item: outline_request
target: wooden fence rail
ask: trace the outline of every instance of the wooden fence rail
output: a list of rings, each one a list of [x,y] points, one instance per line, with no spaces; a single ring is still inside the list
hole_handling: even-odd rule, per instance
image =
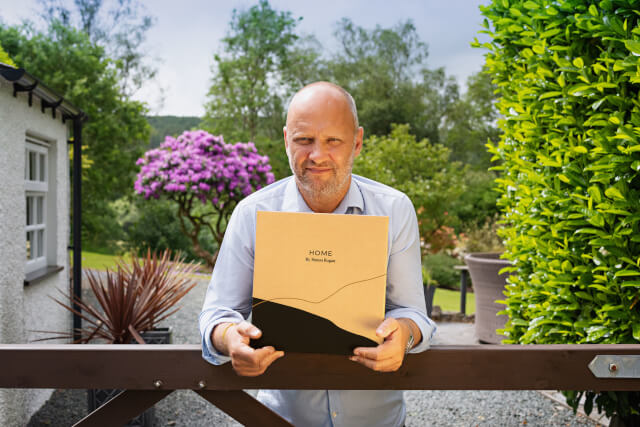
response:
[[[196,345],[0,345],[0,388],[89,388],[122,389],[126,391],[75,425],[115,425],[123,423],[178,389],[191,389],[242,423],[248,425],[290,425],[246,393],[242,389],[345,389],[368,390],[372,389],[437,390],[530,390],[553,389],[580,390],[640,390],[640,371],[631,378],[597,378],[587,366],[596,356],[611,355],[640,357],[640,345],[543,345],[527,346],[511,345],[434,346],[427,352],[408,356],[400,370],[393,373],[377,373],[348,360],[345,356],[291,353],[275,362],[264,375],[257,377],[238,377],[229,365],[213,366],[202,360],[200,347]]]

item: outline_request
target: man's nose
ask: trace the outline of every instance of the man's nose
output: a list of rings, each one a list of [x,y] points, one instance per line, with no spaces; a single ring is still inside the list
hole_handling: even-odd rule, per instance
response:
[[[328,152],[328,147],[323,143],[317,140],[312,146],[309,155],[309,159],[316,163],[322,163],[329,159]]]

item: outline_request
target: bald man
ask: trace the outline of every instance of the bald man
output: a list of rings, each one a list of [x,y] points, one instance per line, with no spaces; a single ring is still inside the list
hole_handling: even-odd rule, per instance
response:
[[[206,296],[199,323],[202,337],[203,358],[216,365],[230,361],[238,375],[249,376],[261,375],[277,359],[285,356],[284,352],[272,347],[252,348],[249,340],[261,337],[261,331],[246,320],[251,313],[256,211],[309,212],[389,216],[389,243],[385,319],[375,331],[385,341],[376,347],[358,347],[349,359],[377,371],[396,371],[401,365],[406,353],[425,351],[436,327],[426,315],[422,281],[418,227],[414,208],[406,195],[385,185],[352,174],[353,161],[363,148],[363,128],[359,126],[355,102],[349,93],[339,86],[326,82],[316,82],[301,89],[291,100],[284,129],[284,143],[293,175],[268,186],[242,200],[232,214]],[[298,426],[400,426],[404,424],[405,410],[402,391],[267,390],[259,392],[258,399],[293,424]]]

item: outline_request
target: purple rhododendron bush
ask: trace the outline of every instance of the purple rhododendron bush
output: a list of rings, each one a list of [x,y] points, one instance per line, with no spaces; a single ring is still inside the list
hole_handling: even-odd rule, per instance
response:
[[[177,203],[179,207],[178,214],[182,231],[193,241],[194,252],[204,259],[210,267],[214,266],[218,253],[211,254],[202,247],[199,240],[200,233],[206,230],[210,231],[220,247],[229,217],[238,202],[251,193],[273,182],[274,178],[268,157],[260,155],[252,142],[230,144],[224,142],[222,135],[214,136],[202,130],[186,131],[177,138],[168,136],[159,148],[148,151],[135,163],[141,167],[135,183],[135,191],[147,199],[164,197]]]

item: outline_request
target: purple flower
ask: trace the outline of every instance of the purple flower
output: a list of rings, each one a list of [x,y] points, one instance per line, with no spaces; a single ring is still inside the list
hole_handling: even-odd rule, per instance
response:
[[[204,203],[211,203],[214,209],[220,210],[224,205],[223,199],[230,203],[236,203],[244,197],[274,181],[268,157],[259,154],[253,142],[229,144],[224,142],[222,135],[214,136],[202,130],[186,131],[176,139],[168,135],[158,149],[150,149],[135,163],[141,168],[133,187],[135,192],[142,195],[146,198],[166,196],[177,193],[183,193],[188,197],[193,197]]]

